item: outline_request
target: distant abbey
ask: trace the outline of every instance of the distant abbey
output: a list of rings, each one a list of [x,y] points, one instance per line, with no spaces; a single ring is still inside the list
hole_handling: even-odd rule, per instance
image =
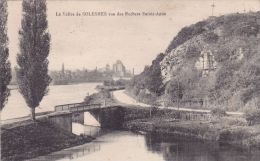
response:
[[[88,82],[100,82],[112,80],[125,79],[130,79],[133,75],[130,70],[128,70],[122,62],[123,61],[118,60],[112,65],[112,69],[108,63],[105,67],[101,68],[96,67],[96,69],[92,70],[83,69],[81,70],[73,70],[75,71],[70,70],[66,70],[64,64],[62,64],[62,67],[60,71],[51,71],[50,74],[52,81],[53,84],[61,85],[77,83]]]
[[[101,72],[110,73],[110,74],[114,80],[121,79],[129,79],[134,75],[134,71],[132,72],[126,68],[126,67],[122,62],[121,60],[117,60],[112,66],[112,67],[108,64],[103,68],[99,68],[98,71]]]

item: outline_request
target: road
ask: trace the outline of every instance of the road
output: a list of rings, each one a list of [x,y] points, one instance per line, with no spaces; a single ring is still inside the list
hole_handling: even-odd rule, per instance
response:
[[[124,104],[134,105],[139,106],[146,107],[150,107],[150,105],[139,102],[126,94],[125,91],[126,90],[116,90],[118,91],[113,91],[113,95],[116,100]]]
[[[119,91],[114,91],[113,94],[114,98],[118,101],[125,104],[131,105],[135,105],[145,107],[150,107],[150,105],[139,102],[125,93],[125,90],[117,90]],[[170,109],[183,111],[196,112],[205,112],[209,113],[210,111],[211,110],[199,109],[182,108],[177,109],[179,108],[175,107],[171,107],[159,106],[159,108],[165,108]],[[245,113],[239,112],[228,112],[230,111],[226,112],[229,115],[236,115],[241,116]]]

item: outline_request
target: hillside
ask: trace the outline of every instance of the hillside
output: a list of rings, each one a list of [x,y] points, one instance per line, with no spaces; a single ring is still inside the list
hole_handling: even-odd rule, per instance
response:
[[[257,13],[235,14],[224,15],[219,17],[209,17],[208,19],[184,28],[173,39],[166,50],[164,54],[159,54],[153,62],[151,66],[145,68],[143,72],[132,80],[129,90],[135,96],[147,102],[155,99],[159,102],[164,102],[168,104],[175,105],[178,103],[184,106],[188,106],[194,108],[212,108],[216,107],[231,110],[237,110],[247,108],[260,108],[260,12]]]

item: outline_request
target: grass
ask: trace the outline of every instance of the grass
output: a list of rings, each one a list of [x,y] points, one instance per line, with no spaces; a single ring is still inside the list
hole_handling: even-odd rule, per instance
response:
[[[73,134],[65,131],[61,129],[57,129],[48,123],[39,121],[35,122],[28,120],[18,124],[8,125],[1,127],[1,160],[6,161],[22,160],[32,158],[43,155],[66,148],[82,144],[91,141],[91,138],[85,137],[87,138],[80,137]]]
[[[139,131],[154,132],[164,134],[171,134],[189,137],[195,138],[203,140],[217,141],[219,142],[233,145],[247,148],[248,147],[255,147],[260,148],[260,125],[248,126],[244,118],[227,116],[223,117],[214,117],[210,120],[203,121],[177,120],[173,119],[174,113],[172,113],[168,110],[160,110],[151,117],[141,108],[139,112],[135,108],[135,112],[130,113],[131,119],[126,119],[122,127],[128,130]],[[139,116],[139,115],[143,113],[143,117]],[[135,113],[138,117],[134,117]]]

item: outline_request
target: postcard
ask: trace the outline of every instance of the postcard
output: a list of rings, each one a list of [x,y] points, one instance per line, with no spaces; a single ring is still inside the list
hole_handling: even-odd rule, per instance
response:
[[[260,152],[260,0],[85,0],[0,0],[0,56],[1,160],[6,161],[28,160],[33,161],[58,161],[65,160],[86,161],[239,161],[259,161]]]

